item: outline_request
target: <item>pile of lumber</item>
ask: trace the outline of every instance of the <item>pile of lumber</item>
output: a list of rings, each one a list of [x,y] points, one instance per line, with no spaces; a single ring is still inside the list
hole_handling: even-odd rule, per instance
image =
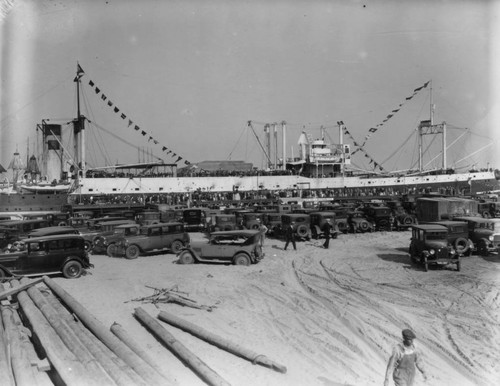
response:
[[[172,377],[141,354],[138,346],[123,330],[121,339],[106,328],[81,305],[49,277],[35,280],[23,279],[19,282],[15,280],[1,284],[0,293],[1,309],[0,338],[0,377],[3,385],[50,385],[59,384],[88,386],[89,385],[164,385],[175,384]],[[126,344],[122,338],[127,338]],[[114,328],[120,330],[119,325]]]
[[[175,379],[148,354],[119,324],[115,323],[108,329],[103,325],[69,294],[47,276],[36,280],[23,279],[0,283],[0,378],[2,386],[65,385],[71,386],[106,385],[142,386],[159,385],[176,385]],[[164,311],[160,312],[155,319],[140,307],[135,309],[134,316],[142,324],[201,379],[209,385],[230,385],[220,375],[215,372],[164,328],[160,321],[180,329],[252,363],[264,366],[282,373],[286,373],[286,367],[271,360],[264,355],[252,351]],[[174,291],[155,289],[154,296],[143,301],[166,299],[170,302]],[[181,302],[175,299],[175,303],[192,306],[194,301]],[[194,307],[211,311],[212,307]]]

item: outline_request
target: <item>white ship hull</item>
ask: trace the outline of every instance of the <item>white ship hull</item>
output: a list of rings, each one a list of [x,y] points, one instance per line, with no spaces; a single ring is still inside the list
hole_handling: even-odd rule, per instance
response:
[[[427,187],[431,188],[435,185],[448,185],[455,188],[462,187],[467,184],[472,185],[476,182],[488,182],[495,183],[495,173],[491,171],[484,172],[418,176],[384,177],[379,178],[345,177],[311,178],[293,175],[287,176],[253,176],[195,177],[164,177],[120,178],[88,178],[81,180],[79,186],[71,195],[150,194],[183,193],[198,191],[215,192],[248,191],[263,190],[276,191],[290,189],[333,189],[354,188]]]

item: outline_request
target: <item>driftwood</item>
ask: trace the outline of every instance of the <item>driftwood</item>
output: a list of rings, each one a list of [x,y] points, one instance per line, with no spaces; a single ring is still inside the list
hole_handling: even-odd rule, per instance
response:
[[[148,364],[106,328],[77,301],[63,289],[47,276],[44,276],[44,282],[78,317],[83,324],[90,330],[110,349],[119,357],[131,367],[145,380],[147,384],[154,385],[163,385],[168,382],[153,368]]]
[[[151,303],[158,307],[158,303],[176,303],[185,306],[193,308],[206,310],[211,312],[215,306],[210,306],[200,305],[195,301],[183,295],[186,292],[181,292],[177,290],[177,286],[172,287],[171,289],[157,288],[149,286],[145,286],[154,290],[154,294],[149,296],[136,298],[125,302],[125,303],[133,301],[145,303]]]
[[[155,319],[142,309],[140,307],[135,309],[135,316],[149,329],[177,356],[182,360],[204,381],[209,385],[214,386],[229,386],[229,384],[199,358],[178,341]]]
[[[288,368],[275,362],[263,355],[242,347],[224,338],[218,336],[209,331],[204,329],[165,311],[161,311],[158,316],[159,319],[169,324],[185,331],[199,338],[220,348],[252,362],[272,369],[285,374]]]

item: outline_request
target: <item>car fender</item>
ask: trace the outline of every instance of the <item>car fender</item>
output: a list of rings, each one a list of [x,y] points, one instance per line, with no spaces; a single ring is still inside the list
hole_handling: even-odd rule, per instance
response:
[[[201,259],[199,255],[190,247],[184,247],[177,253],[177,257],[178,256],[185,251],[186,251],[190,252],[192,256],[193,256],[196,261],[199,261]]]

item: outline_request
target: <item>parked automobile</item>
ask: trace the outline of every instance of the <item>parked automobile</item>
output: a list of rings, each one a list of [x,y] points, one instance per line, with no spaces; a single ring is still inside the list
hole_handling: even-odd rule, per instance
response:
[[[310,213],[310,226],[312,238],[316,239],[324,237],[324,227],[328,220],[330,221],[331,230],[330,235],[331,238],[337,238],[340,232],[336,225],[335,213],[328,211],[323,211],[319,212],[314,212]]]
[[[282,226],[282,231],[291,224],[293,223],[293,227],[297,238],[308,240],[311,238],[310,222],[310,218],[309,214],[299,213],[288,213],[281,216]]]
[[[452,245],[448,242],[448,231],[443,225],[429,224],[423,224],[412,226],[412,235],[409,250],[410,257],[412,261],[423,265],[426,272],[428,271],[429,265],[441,265],[455,264],[458,271],[461,269],[460,260],[460,254],[456,252]]]
[[[143,254],[154,252],[171,251],[177,254],[181,249],[189,244],[190,240],[189,234],[185,232],[183,223],[161,223],[157,224],[147,225],[140,228],[140,234],[123,237],[116,241],[116,248],[114,252],[116,256],[124,256],[128,259],[134,259]]]
[[[220,231],[211,233],[208,241],[198,241],[194,242],[188,247],[178,253],[178,263],[183,264],[188,264],[204,262],[217,263],[231,263],[237,265],[248,265],[259,262],[264,256],[260,243],[260,232],[255,230],[232,230],[230,231]]]
[[[88,254],[85,249],[83,237],[76,235],[53,235],[49,236],[32,238],[22,240],[25,246],[24,250],[0,255],[0,278],[11,276],[20,275],[30,276],[37,275],[45,275],[55,273],[62,273],[67,278],[77,278],[82,274],[83,270],[94,266],[90,263]]]
[[[263,221],[264,225],[268,228],[268,230],[267,234],[274,237],[275,236],[279,235],[281,233],[282,225],[281,216],[283,215],[280,213],[264,213],[263,216]]]
[[[60,212],[56,213],[49,213],[45,216],[51,226],[66,226],[68,225],[68,221],[70,217],[70,214],[65,212]]]
[[[474,243],[469,239],[468,226],[467,222],[461,221],[447,220],[443,220],[438,222],[434,222],[431,224],[440,225],[444,227],[448,230],[448,241],[454,248],[457,253],[463,255],[470,255],[474,249]]]
[[[236,218],[235,214],[218,214],[213,217],[213,222],[210,226],[208,231],[212,232],[234,230],[238,229],[237,228]]]
[[[0,240],[0,248],[3,248],[9,244],[27,237],[30,232],[36,229],[44,228],[49,226],[48,220],[44,219],[33,219],[29,220],[9,220],[1,222],[1,233],[3,237]]]
[[[38,237],[43,237],[52,235],[75,234],[80,234],[79,230],[70,226],[51,226],[49,227],[48,227],[36,229],[28,233],[27,237],[29,238]]]
[[[375,224],[367,220],[363,212],[355,210],[348,212],[347,223],[348,228],[348,232],[355,233],[360,233],[371,232],[375,231]]]
[[[146,211],[140,212],[136,214],[135,219],[137,223],[142,225],[157,224],[161,222],[161,216],[160,212],[153,210],[148,210]]]
[[[93,247],[99,237],[111,235],[116,227],[120,225],[127,224],[135,224],[134,220],[120,219],[122,220],[103,221],[95,225],[90,229],[80,229],[80,234],[84,239],[86,248],[89,252],[93,251]]]
[[[372,223],[377,231],[383,231],[392,230],[393,215],[392,211],[389,207],[385,206],[376,206],[370,205],[362,208],[362,212],[364,213],[367,220]]]
[[[183,210],[183,222],[185,230],[189,232],[204,232],[206,229],[206,210],[203,208],[191,208]]]
[[[95,238],[93,242],[92,253],[97,254],[105,253],[112,258],[115,254],[116,242],[123,237],[134,236],[138,234],[141,226],[135,222],[131,222],[114,227],[113,233],[109,234],[102,234]]]
[[[494,226],[494,220],[481,217],[473,216],[470,217],[467,216],[463,217],[455,217],[454,219],[458,221],[465,221],[468,225],[468,229],[469,239],[473,242],[475,247],[474,252],[478,253],[483,256],[487,256],[489,254],[498,252],[500,241],[500,233],[495,235]]]
[[[243,220],[242,224],[244,229],[251,229],[255,230],[259,229],[260,224],[262,221],[262,217],[263,217],[261,213],[249,212],[247,213],[242,213],[242,220]]]

